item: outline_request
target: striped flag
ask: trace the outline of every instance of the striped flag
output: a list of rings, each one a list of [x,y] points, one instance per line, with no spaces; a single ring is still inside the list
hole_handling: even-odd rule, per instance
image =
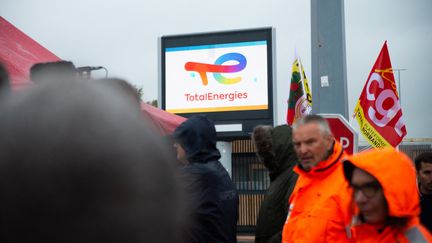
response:
[[[286,118],[287,124],[291,125],[298,119],[311,113],[312,109],[312,97],[309,86],[300,58],[296,54],[296,57],[293,63],[289,97],[288,102],[287,116]]]

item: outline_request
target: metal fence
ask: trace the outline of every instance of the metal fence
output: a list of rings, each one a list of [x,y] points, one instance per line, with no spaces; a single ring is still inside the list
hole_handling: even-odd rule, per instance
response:
[[[232,165],[232,170],[233,172],[232,177],[239,193],[240,204],[239,207],[238,233],[253,233],[255,230],[256,222],[258,215],[260,206],[266,190],[269,186],[270,182],[267,169],[263,165],[256,156],[254,148],[250,140],[237,140],[233,142]]]
[[[415,157],[416,157],[422,153],[427,152],[432,152],[432,144],[424,143],[426,144],[403,144],[398,146],[399,150],[405,153],[406,154],[414,161]],[[361,151],[366,150],[371,148],[371,146],[367,145],[369,146],[362,145],[361,147],[360,145],[358,150]]]

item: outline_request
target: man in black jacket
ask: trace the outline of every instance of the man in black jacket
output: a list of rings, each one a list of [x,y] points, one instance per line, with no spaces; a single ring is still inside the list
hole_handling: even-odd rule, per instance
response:
[[[204,116],[193,116],[178,127],[175,131],[173,135],[175,142],[174,146],[177,150],[177,159],[185,165],[181,169],[181,174],[187,195],[189,195],[187,203],[191,214],[191,224],[187,226],[184,242],[191,243],[199,242],[208,243],[213,243],[220,242],[229,243],[236,242],[236,226],[238,215],[238,196],[235,187],[226,170],[218,160],[221,156],[216,146],[216,133],[214,125],[211,121]]]
[[[417,173],[418,182],[419,182],[420,201],[421,211],[420,218],[421,222],[428,230],[432,232],[432,152],[425,152],[415,157],[415,165]]]
[[[259,159],[269,171],[270,184],[260,208],[255,233],[255,243],[280,243],[282,239],[282,231],[288,212],[288,200],[292,192],[298,176],[292,169],[297,163],[297,157],[294,150],[292,140],[292,129],[286,125],[282,125],[274,128],[270,126],[259,126],[255,127],[252,136],[253,141],[256,148]]]

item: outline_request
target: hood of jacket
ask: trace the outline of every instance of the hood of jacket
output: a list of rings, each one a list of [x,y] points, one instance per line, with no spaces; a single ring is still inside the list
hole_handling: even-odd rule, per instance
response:
[[[416,182],[416,176],[413,162],[404,154],[392,148],[386,148],[382,149],[374,149],[359,153],[348,157],[344,163],[344,170],[345,178],[350,182],[354,167],[356,167],[367,172],[376,178],[381,185],[383,192],[388,204],[389,216],[407,218],[416,217],[420,212],[419,203],[419,199]]]
[[[253,136],[253,140],[256,147],[258,157],[263,163],[269,171],[270,178],[273,179],[276,177],[288,168],[293,167],[297,164],[297,158],[293,147],[292,138],[292,128],[286,125],[281,125],[274,128],[270,128],[269,126],[259,126],[254,129]]]
[[[294,150],[292,139],[292,130],[289,126],[285,125],[281,125],[274,128],[272,133],[273,147],[275,154],[275,159],[279,162],[278,167],[282,173],[286,167],[294,167],[297,163],[297,158],[296,154]]]
[[[177,127],[173,134],[173,137],[176,142],[180,143],[184,150],[186,154],[186,158],[189,163],[205,163],[211,161],[218,160],[221,156],[219,151],[216,146],[217,139],[215,127],[213,122],[206,117],[201,115],[191,117]]]

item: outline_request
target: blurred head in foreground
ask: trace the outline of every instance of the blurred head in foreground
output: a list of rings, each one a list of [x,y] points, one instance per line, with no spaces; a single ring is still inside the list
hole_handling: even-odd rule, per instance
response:
[[[3,93],[9,93],[10,89],[10,82],[8,72],[5,66],[0,63],[0,95]]]
[[[30,69],[30,79],[35,83],[39,83],[49,81],[70,81],[76,79],[76,70],[75,66],[72,62],[68,61],[54,61],[56,62],[37,63],[33,65]]]
[[[0,242],[28,242],[32,241],[55,242],[174,242],[175,232],[177,224],[178,198],[171,163],[174,158],[167,156],[159,138],[150,131],[129,97],[119,95],[109,86],[86,82],[71,82],[43,83],[13,97],[0,106],[0,216]]]

